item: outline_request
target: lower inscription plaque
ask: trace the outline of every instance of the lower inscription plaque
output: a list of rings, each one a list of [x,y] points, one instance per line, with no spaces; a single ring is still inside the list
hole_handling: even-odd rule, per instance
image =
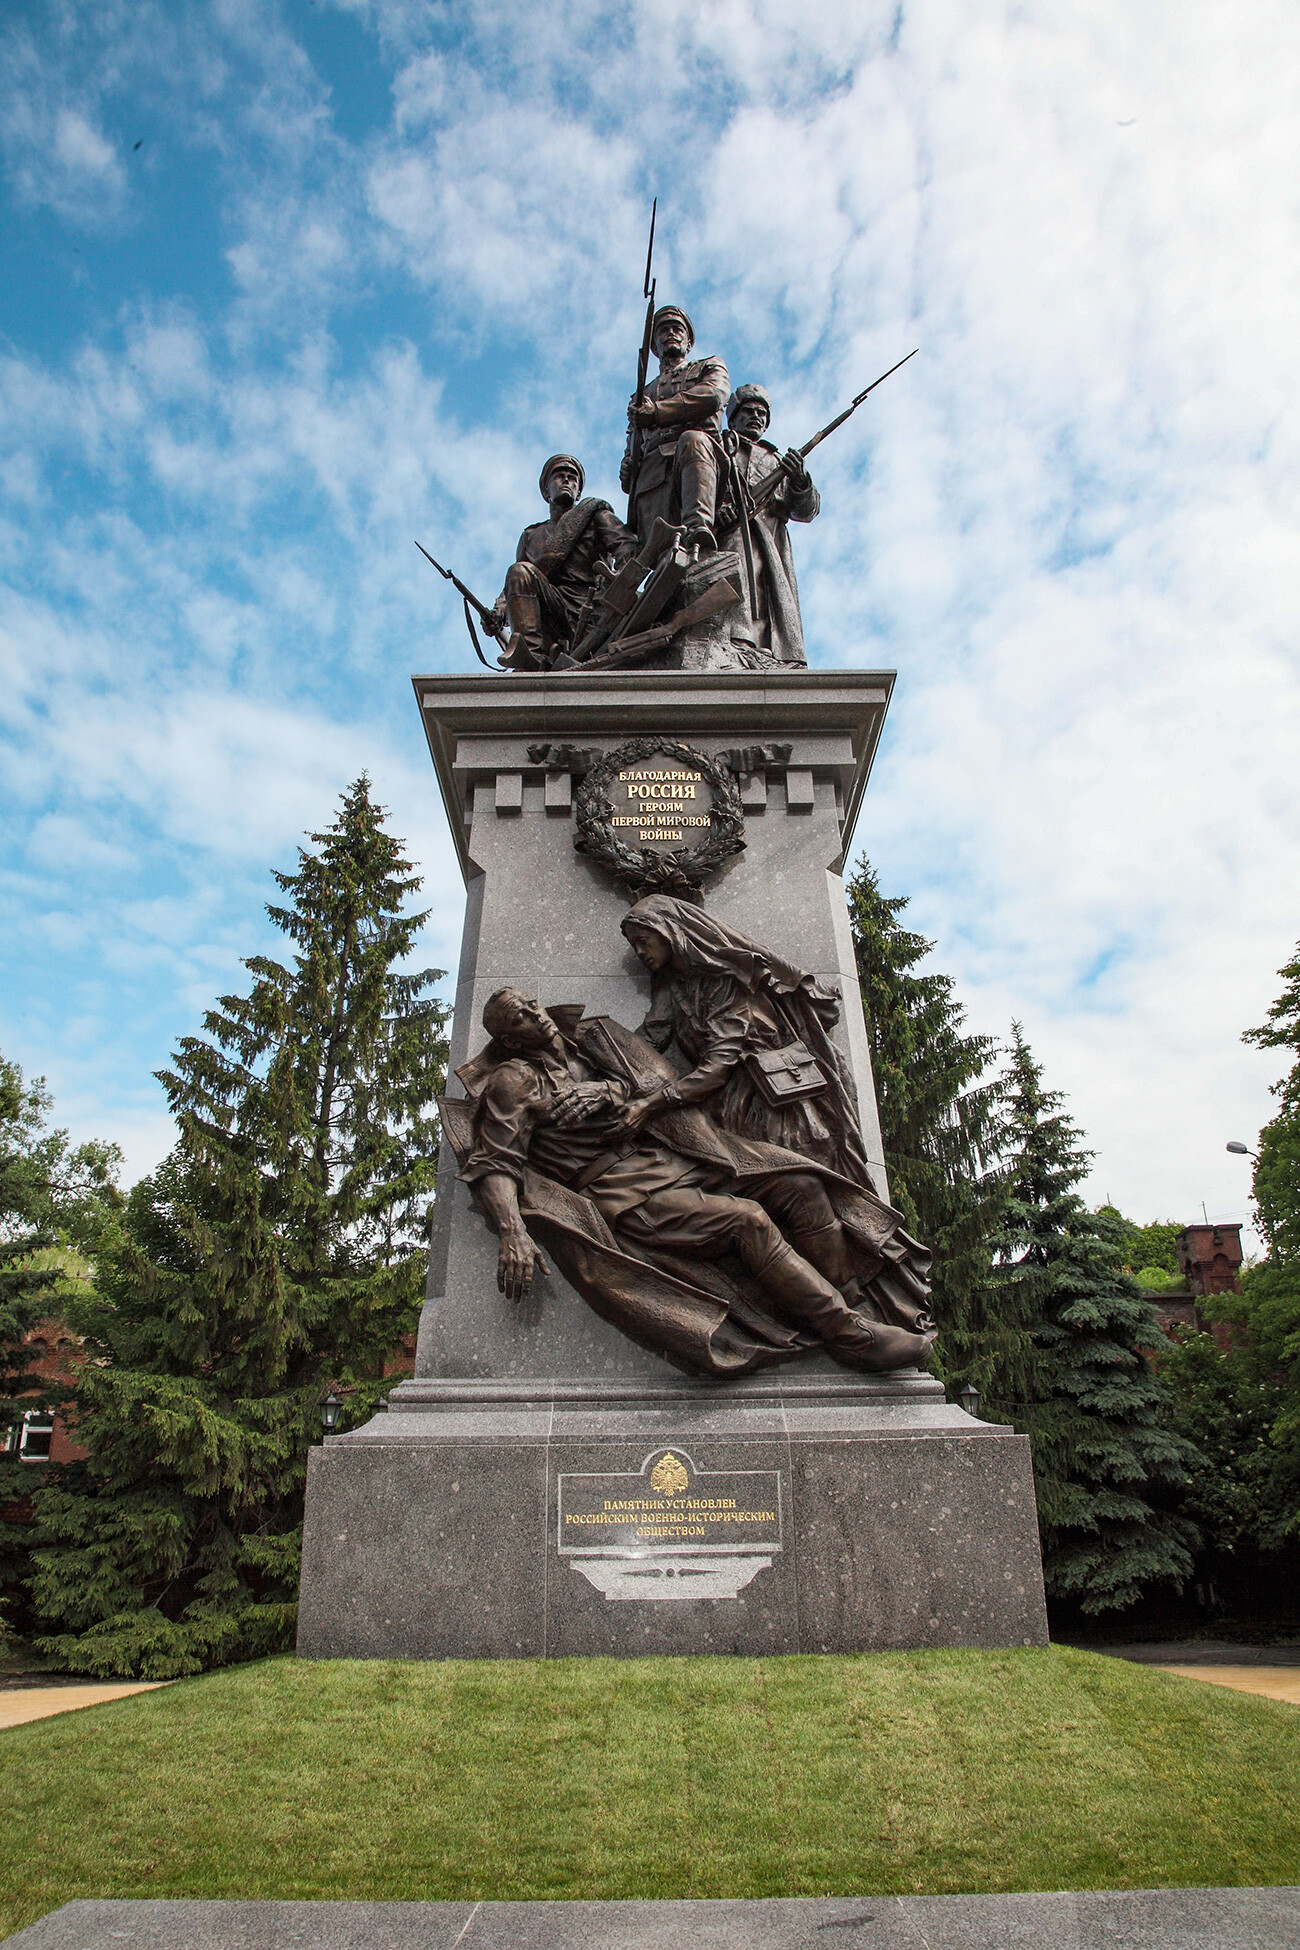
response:
[[[647,1456],[639,1471],[560,1473],[557,1488],[558,1553],[608,1599],[649,1601],[735,1598],[783,1547],[782,1484],[780,1470],[699,1470],[680,1449],[657,1449]]]

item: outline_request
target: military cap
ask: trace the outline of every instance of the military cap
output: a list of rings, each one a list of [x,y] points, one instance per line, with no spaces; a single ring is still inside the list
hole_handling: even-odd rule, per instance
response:
[[[566,463],[576,470],[578,477],[578,495],[581,496],[585,482],[585,473],[581,464],[573,455],[561,453],[550,456],[544,464],[539,477],[539,488],[543,498],[548,498],[547,487],[548,477],[558,464]]]
[[[726,414],[729,427],[736,412],[741,406],[753,402],[761,402],[767,410],[769,423],[771,419],[771,401],[763,386],[753,383],[746,383],[735,389],[727,401]]]
[[[667,305],[659,308],[655,313],[652,323],[651,344],[655,342],[661,322],[670,317],[680,320],[685,327],[688,337],[689,345],[693,347],[695,340],[693,325],[688,315],[679,306]]]

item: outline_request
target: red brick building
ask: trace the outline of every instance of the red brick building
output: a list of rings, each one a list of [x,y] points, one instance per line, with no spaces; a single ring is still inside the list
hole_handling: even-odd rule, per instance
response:
[[[1225,1351],[1231,1342],[1232,1330],[1228,1323],[1207,1321],[1198,1302],[1209,1296],[1239,1290],[1243,1255],[1240,1222],[1213,1224],[1207,1222],[1184,1227],[1175,1240],[1179,1266],[1189,1290],[1186,1295],[1176,1293],[1156,1295],[1159,1325],[1167,1332],[1173,1325],[1211,1332],[1217,1342]]]
[[[0,1428],[0,1453],[26,1465],[55,1464],[82,1459],[88,1452],[72,1438],[69,1408],[38,1404],[25,1411],[6,1428]],[[27,1338],[27,1345],[38,1349],[28,1371],[34,1382],[37,1378],[70,1385],[84,1357],[81,1344],[58,1319],[53,1319],[40,1323]]]

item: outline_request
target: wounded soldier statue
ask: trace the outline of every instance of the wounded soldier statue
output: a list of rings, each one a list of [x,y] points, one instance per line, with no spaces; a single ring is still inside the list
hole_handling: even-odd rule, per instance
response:
[[[498,1286],[515,1302],[527,1296],[543,1244],[570,1283],[599,1316],[675,1366],[719,1380],[783,1363],[820,1347],[844,1367],[879,1372],[922,1364],[935,1340],[927,1305],[930,1255],[904,1232],[901,1217],[869,1189],[818,1160],[721,1127],[704,1109],[674,1100],[675,1067],[651,1043],[607,1017],[583,1018],[580,1004],[549,1010],[515,988],[492,995],[482,1013],[488,1046],[457,1071],[467,1097],[443,1100],[444,1125],[464,1179],[499,1232]]]

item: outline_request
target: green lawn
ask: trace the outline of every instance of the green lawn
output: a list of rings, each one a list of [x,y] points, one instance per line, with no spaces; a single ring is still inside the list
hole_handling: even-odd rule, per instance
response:
[[[0,1862],[0,1935],[74,1896],[181,1896],[416,1899],[728,1896],[1300,1883],[1300,1710],[1072,1649],[996,1653],[946,1652],[843,1657],[408,1664],[271,1660],[0,1733],[5,1811]]]

